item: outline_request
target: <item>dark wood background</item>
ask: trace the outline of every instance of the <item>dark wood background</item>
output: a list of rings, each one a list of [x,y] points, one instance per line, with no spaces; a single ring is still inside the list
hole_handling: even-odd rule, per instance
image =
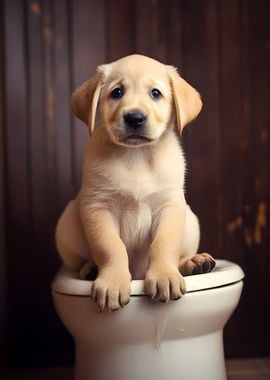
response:
[[[246,273],[244,290],[240,305],[225,330],[225,348],[227,356],[243,356],[270,355],[270,274],[269,188],[270,148],[269,131],[270,117],[270,0],[91,0],[33,0],[29,1],[5,0],[2,5],[1,52],[1,136],[0,142],[1,174],[1,331],[7,360],[14,366],[42,366],[71,364],[73,351],[71,339],[56,317],[51,300],[50,283],[60,264],[54,245],[54,230],[57,219],[68,200],[75,195],[80,185],[82,156],[88,137],[87,129],[71,116],[69,109],[69,97],[73,89],[94,73],[96,66],[134,52],[145,54],[178,67],[183,76],[195,86],[203,96],[204,108],[198,119],[184,131],[183,142],[188,160],[187,198],[200,219],[202,232],[201,250],[210,252],[217,258],[224,258],[239,263]]]

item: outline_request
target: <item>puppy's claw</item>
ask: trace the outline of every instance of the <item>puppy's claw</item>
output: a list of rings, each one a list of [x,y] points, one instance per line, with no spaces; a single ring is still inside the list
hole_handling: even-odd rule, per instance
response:
[[[206,261],[205,261],[202,267],[202,269],[203,273],[208,272],[209,272],[209,271],[211,268],[210,262]]]
[[[211,269],[209,270],[213,270],[215,268],[216,264],[217,263],[213,260],[210,261]]]
[[[127,276],[119,277],[118,284],[116,280],[115,281],[116,276],[100,275],[94,282],[92,286],[91,296],[94,301],[98,304],[99,308],[102,313],[109,313],[118,310],[123,307],[129,302],[130,298],[130,290],[131,292],[130,283],[130,278],[129,273]]]
[[[119,297],[119,303],[121,307],[123,307],[127,305],[130,301],[130,296],[128,294],[122,295],[124,294],[120,294]]]
[[[149,279],[145,279],[145,292],[150,296],[151,300],[155,300],[155,299],[157,292],[157,288],[155,280],[148,278]]]
[[[150,297],[152,301],[168,302],[171,300],[175,300],[180,298],[186,292],[185,284],[184,280],[181,275],[177,270],[170,271],[166,274],[162,273],[156,273],[150,269],[146,274],[145,283],[145,291]]]
[[[200,254],[196,254],[193,256],[186,259],[180,261],[179,265],[179,269],[181,273],[185,276],[186,275],[193,275],[207,273],[214,269],[214,268],[216,264],[212,256],[207,253],[202,253]]]

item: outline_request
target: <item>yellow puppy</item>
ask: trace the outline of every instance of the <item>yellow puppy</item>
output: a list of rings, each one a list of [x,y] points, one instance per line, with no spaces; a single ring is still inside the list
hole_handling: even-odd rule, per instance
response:
[[[163,301],[178,299],[185,293],[185,283],[183,275],[207,272],[214,268],[214,259],[208,254],[196,254],[199,242],[199,226],[197,218],[186,203],[184,193],[185,160],[176,133],[181,133],[184,126],[198,115],[202,106],[200,97],[196,90],[180,77],[174,68],[142,55],[132,55],[111,63],[99,66],[95,75],[76,90],[71,99],[71,107],[74,114],[88,126],[91,136],[85,157],[81,190],[76,198],[68,204],[58,223],[56,231],[56,240],[59,253],[66,266],[79,271],[82,278],[86,277],[95,264],[98,268],[98,275],[92,287],[92,295],[102,311],[115,310],[128,303],[130,295],[130,279],[145,278],[145,290],[152,299]]]

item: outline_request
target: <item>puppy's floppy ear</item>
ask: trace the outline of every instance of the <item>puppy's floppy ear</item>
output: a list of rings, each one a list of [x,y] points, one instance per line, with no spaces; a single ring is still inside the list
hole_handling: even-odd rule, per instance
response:
[[[199,93],[178,74],[176,69],[172,66],[168,66],[168,70],[172,92],[174,104],[176,112],[177,125],[180,135],[185,125],[192,121],[200,112],[202,107],[202,103],[201,98]]]
[[[90,134],[92,134],[94,130],[96,112],[101,90],[103,82],[103,75],[102,68],[98,67],[98,69],[94,76],[85,82],[78,88],[74,92],[71,97],[70,103],[72,111],[76,117],[77,117],[87,125],[89,129]]]

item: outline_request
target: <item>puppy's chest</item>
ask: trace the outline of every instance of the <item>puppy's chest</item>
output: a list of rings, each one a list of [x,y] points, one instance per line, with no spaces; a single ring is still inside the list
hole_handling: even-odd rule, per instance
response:
[[[158,191],[159,185],[157,178],[157,176],[146,170],[140,167],[135,168],[122,168],[115,176],[111,177],[111,187],[121,193],[123,199],[127,204],[131,203],[134,207],[134,200],[144,200],[150,195]]]
[[[159,189],[156,178],[152,173],[148,173],[142,170],[130,170],[126,169],[118,176],[117,176],[111,184],[115,191],[114,201],[119,227],[120,235],[128,250],[141,249],[145,247],[151,238],[152,227],[154,214],[154,200]]]
[[[146,201],[142,201],[136,200],[132,197],[126,194],[120,197],[120,201],[118,205],[118,215],[120,235],[128,250],[141,249],[145,247],[149,242],[151,238],[151,233],[153,221],[153,211],[150,203]]]
[[[145,160],[138,159],[127,163],[116,161],[112,161],[102,172],[102,178],[97,189],[95,198],[113,213],[118,224],[120,235],[128,250],[132,251],[137,250],[141,250],[147,246],[152,237],[153,227],[158,220],[158,213],[163,204],[170,198],[171,189],[175,187],[175,178],[169,172],[168,168],[159,171],[157,167],[151,169]]]

